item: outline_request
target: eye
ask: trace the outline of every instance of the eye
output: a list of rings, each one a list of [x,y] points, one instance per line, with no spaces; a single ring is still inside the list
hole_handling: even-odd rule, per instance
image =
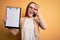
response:
[[[28,7],[32,9],[32,7],[30,6]]]
[[[39,10],[34,8],[34,10],[38,11]]]

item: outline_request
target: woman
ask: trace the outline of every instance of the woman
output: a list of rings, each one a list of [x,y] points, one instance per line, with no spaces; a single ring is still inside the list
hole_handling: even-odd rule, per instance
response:
[[[30,2],[27,7],[26,9],[26,13],[24,18],[21,18],[20,23],[22,36],[22,40],[40,40],[39,31],[39,25],[42,29],[46,29],[46,26],[43,21],[41,17],[38,13],[39,6],[37,6],[39,5],[34,2]],[[14,35],[16,35],[19,31],[19,29],[10,29],[9,27],[9,31]],[[6,21],[6,18],[3,19]]]

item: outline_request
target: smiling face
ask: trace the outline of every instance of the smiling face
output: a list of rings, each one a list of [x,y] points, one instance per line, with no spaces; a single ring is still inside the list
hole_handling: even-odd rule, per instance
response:
[[[34,11],[38,11],[38,7],[37,9],[36,4],[32,3],[31,3],[28,8],[28,17],[33,17],[34,13]]]

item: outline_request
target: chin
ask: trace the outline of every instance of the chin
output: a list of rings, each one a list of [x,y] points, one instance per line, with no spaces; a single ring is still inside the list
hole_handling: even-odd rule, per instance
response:
[[[29,15],[29,17],[33,17],[33,15]]]

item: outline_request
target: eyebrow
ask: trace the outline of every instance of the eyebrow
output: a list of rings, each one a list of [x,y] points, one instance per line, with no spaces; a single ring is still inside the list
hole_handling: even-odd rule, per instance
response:
[[[30,8],[34,8],[34,10],[38,10],[37,11],[39,10],[33,7],[29,6]]]

